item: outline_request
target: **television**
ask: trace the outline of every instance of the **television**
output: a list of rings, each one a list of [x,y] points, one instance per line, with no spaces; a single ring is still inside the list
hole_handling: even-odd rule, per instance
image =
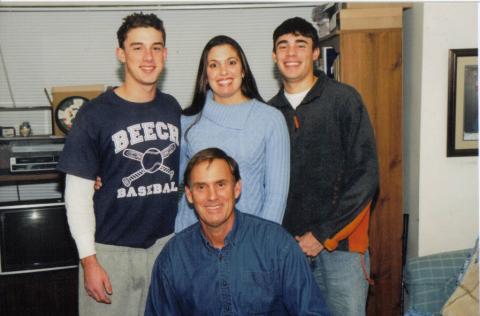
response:
[[[35,201],[19,201],[4,203],[0,203],[0,275],[20,273],[27,273],[61,269],[76,268],[79,262],[77,250],[69,230],[64,202],[60,200],[39,200]]]

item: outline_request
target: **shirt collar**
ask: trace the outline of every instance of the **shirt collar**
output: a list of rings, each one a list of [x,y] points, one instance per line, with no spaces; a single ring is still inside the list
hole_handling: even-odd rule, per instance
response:
[[[328,80],[331,80],[321,71],[317,71],[313,74],[318,78],[316,82],[299,105],[306,104],[304,103],[309,103],[314,99],[321,96]],[[284,94],[284,87],[282,87],[277,95],[278,99],[274,105],[278,107],[290,107],[290,105]]]
[[[218,103],[213,100],[213,94],[211,90],[207,91],[206,103],[203,110],[202,116],[212,121],[217,124],[227,128],[238,129],[243,129],[246,124],[255,100],[253,99],[243,103],[231,105],[225,105]]]
[[[236,209],[234,209],[234,224],[231,231],[229,232],[225,238],[224,247],[221,249],[224,249],[231,246],[231,247],[235,247],[236,244],[239,238],[239,230],[242,225],[243,219],[243,214]],[[213,246],[205,236],[201,228],[201,226],[199,222],[198,225],[200,235],[205,247],[208,249],[219,250],[213,247]]]

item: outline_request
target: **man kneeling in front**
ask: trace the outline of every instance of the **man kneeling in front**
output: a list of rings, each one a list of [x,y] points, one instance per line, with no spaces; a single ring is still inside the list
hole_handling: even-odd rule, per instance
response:
[[[188,201],[194,205],[199,221],[172,238],[162,250],[154,266],[145,315],[248,315],[252,314],[273,315],[330,315],[320,291],[311,272],[306,258],[293,238],[278,224],[235,210],[235,202],[241,192],[240,174],[236,161],[218,148],[208,148],[195,154],[188,164],[184,176],[185,191]]]

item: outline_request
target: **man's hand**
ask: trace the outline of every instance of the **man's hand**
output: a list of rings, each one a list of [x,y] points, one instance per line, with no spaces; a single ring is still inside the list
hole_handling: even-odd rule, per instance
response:
[[[305,254],[306,256],[313,257],[317,256],[324,248],[322,244],[315,238],[311,232],[308,232],[301,236],[294,236],[297,241],[300,247]]]
[[[109,296],[112,294],[112,288],[107,272],[103,268],[98,262],[95,255],[91,255],[80,260],[84,271],[84,286],[87,294],[98,302],[108,304],[112,303]]]
[[[100,177],[98,176],[97,175],[96,180],[94,186],[95,190],[99,190],[102,186],[103,185]]]

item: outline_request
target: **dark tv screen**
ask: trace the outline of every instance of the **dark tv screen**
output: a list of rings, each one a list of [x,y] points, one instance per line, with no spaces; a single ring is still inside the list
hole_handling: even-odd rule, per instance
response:
[[[4,207],[0,209],[1,231],[1,241],[0,239],[2,272],[42,269],[74,265],[78,264],[78,256],[75,244],[70,234],[66,218],[66,213],[64,205],[47,204],[37,204],[25,205],[20,208],[12,208]]]

